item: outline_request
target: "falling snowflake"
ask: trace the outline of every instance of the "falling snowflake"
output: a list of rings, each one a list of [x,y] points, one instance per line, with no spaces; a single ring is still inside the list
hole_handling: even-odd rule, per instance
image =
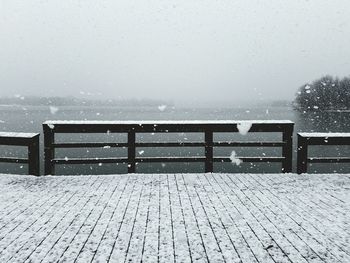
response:
[[[243,162],[242,160],[236,157],[236,152],[234,151],[232,151],[230,157],[229,157],[232,163],[238,166]]]
[[[59,109],[58,108],[58,107],[53,106],[49,106],[50,112],[50,113],[54,115],[55,114],[56,114]]]
[[[161,111],[163,111],[168,107],[165,105],[161,105],[159,107],[158,105],[158,109]]]

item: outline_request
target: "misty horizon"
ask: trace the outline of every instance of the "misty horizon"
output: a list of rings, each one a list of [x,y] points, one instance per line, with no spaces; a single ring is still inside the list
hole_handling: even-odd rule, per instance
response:
[[[68,96],[83,97],[87,94],[100,99],[113,98],[151,98],[178,102],[189,101],[228,102],[284,99],[292,101],[299,86],[328,74],[340,77],[348,76],[350,72],[349,56],[350,24],[348,17],[350,3],[344,0],[332,1],[302,1],[282,2],[275,0],[263,3],[259,1],[224,1],[220,2],[206,1],[187,1],[163,2],[156,0],[150,2],[110,1],[99,2],[23,1],[0,1],[0,96],[13,96],[18,93],[24,96]]]

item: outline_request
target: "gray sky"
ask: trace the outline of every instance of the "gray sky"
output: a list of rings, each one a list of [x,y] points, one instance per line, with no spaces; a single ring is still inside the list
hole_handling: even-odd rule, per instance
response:
[[[212,100],[291,99],[300,85],[326,74],[336,75],[340,77],[350,75],[350,0],[344,0],[208,0],[149,0],[145,1],[127,0],[0,0],[0,96],[18,95],[84,95],[96,98],[121,97],[132,97],[182,100]]]

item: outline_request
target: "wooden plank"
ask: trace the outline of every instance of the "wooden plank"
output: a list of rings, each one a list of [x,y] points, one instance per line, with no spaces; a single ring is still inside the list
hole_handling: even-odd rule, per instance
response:
[[[109,163],[127,163],[128,158],[115,158],[109,157],[111,158],[56,158],[52,160],[52,163],[57,164],[90,164]]]
[[[189,242],[188,231],[186,227],[186,223],[183,212],[183,209],[181,205],[181,200],[179,196],[176,184],[176,175],[169,174],[168,177],[168,183],[170,200],[172,224],[173,230],[173,238],[174,238],[173,242],[174,246],[174,262],[192,262],[191,253]]]
[[[281,147],[285,145],[287,143],[285,142],[271,142],[267,141],[261,142],[254,142],[246,141],[248,142],[241,141],[243,142],[214,142],[213,145],[215,147]]]
[[[39,135],[36,135],[28,146],[28,173],[31,175],[39,176],[40,174],[40,162],[39,158],[40,154],[39,141]]]
[[[301,211],[300,215],[305,216],[305,220],[318,227],[314,229],[324,228],[328,224],[334,224],[340,216],[346,216],[350,212],[350,208],[340,202],[336,199],[331,200],[329,193],[320,187],[319,187],[312,191],[304,191],[302,196],[299,195],[291,197],[289,192],[285,196],[289,206],[290,204]],[[346,231],[346,227],[339,228],[335,227],[330,228],[337,231],[333,232],[326,229],[321,232],[325,237],[336,235],[336,239],[341,239],[343,236],[342,232]],[[326,183],[326,187],[333,184],[333,188],[337,181],[325,180],[324,176],[319,175],[316,179],[313,180],[313,184],[317,184],[321,185]],[[287,184],[296,189],[308,186],[302,181],[297,185],[283,177],[277,179],[283,183]],[[340,186],[333,192],[342,192],[342,186]],[[275,182],[277,180],[271,175],[269,181]]]
[[[337,261],[335,256],[331,250],[338,250],[337,255],[341,255],[345,251],[338,253],[339,249],[334,246],[334,241],[327,243],[328,235],[325,234],[327,227],[325,227],[324,215],[317,213],[313,213],[319,209],[314,206],[310,206],[308,198],[304,197],[299,198],[298,194],[289,197],[288,191],[284,196],[280,196],[270,190],[265,193],[270,194],[270,198],[266,199],[262,199],[266,202],[270,200],[272,204],[270,207],[276,213],[278,213],[278,208],[283,210],[288,209],[283,217],[296,235],[303,240],[306,245],[310,247],[312,252],[315,253],[320,260],[326,260],[326,258],[332,261]],[[314,225],[318,220],[320,224],[319,227],[324,230],[320,232]],[[271,175],[264,180],[274,182],[275,178]]]
[[[285,160],[285,158],[283,157],[246,157],[241,157],[239,156],[235,158],[242,160],[240,161],[245,162],[281,162]],[[232,160],[228,157],[214,157],[214,161],[217,162],[232,162]]]
[[[184,184],[184,188],[188,188],[192,187],[196,194],[205,214],[208,221],[211,229],[216,238],[218,244],[222,255],[222,259],[226,262],[241,262],[241,258],[237,251],[234,241],[235,237],[232,239],[227,230],[227,225],[223,222],[226,220],[221,218],[227,215],[218,213],[217,206],[221,205],[218,203],[213,203],[214,199],[212,197],[215,193],[211,192],[206,182],[202,180],[204,176],[190,175],[183,175],[178,181],[179,186],[180,185]]]
[[[0,198],[0,262],[51,262],[55,261],[101,262],[130,260],[148,262],[192,262],[222,261],[227,262],[350,262],[350,253],[348,242],[350,232],[346,224],[350,209],[349,200],[350,175],[316,175],[272,174],[199,174],[168,175],[166,174],[93,176],[53,176],[37,178],[28,176],[6,175],[0,176],[0,184],[2,191]]]
[[[75,142],[71,142],[73,143],[54,143],[51,145],[55,148],[93,148],[116,147],[126,147],[129,145],[126,143],[113,143],[105,142],[107,143],[99,142],[85,142],[81,143]]]
[[[199,223],[195,213],[196,209],[193,206],[187,192],[183,178],[183,176],[177,176],[176,184],[179,198],[181,202],[183,216],[187,227],[188,236],[191,255],[192,261],[197,262],[197,261],[202,262],[207,262],[209,261],[205,246],[203,240],[203,236],[199,228]],[[185,176],[194,176],[189,174]]]
[[[213,133],[210,129],[209,131],[205,131],[205,145],[206,143],[205,150],[205,172],[213,172]]]
[[[139,201],[140,205],[134,220],[134,224],[128,244],[126,244],[126,251],[125,262],[141,262],[142,256],[145,249],[144,247],[146,236],[146,232],[149,225],[149,219],[154,215],[150,215],[151,197],[154,190],[153,188],[152,175],[146,175],[144,178],[144,185],[147,185],[144,190],[141,196]]]
[[[310,247],[303,237],[304,233],[301,231],[299,226],[294,224],[296,222],[291,221],[289,217],[294,215],[293,210],[287,211],[284,209],[275,209],[271,206],[276,206],[277,204],[271,201],[267,193],[271,189],[259,187],[259,182],[251,180],[255,177],[248,176],[246,181],[249,182],[253,181],[255,186],[260,190],[252,192],[254,195],[249,196],[254,199],[256,205],[259,205],[259,200],[264,212],[264,216],[272,223],[285,238],[286,241],[291,243],[291,247],[285,245],[280,241],[278,242],[282,243],[284,248],[288,251],[294,248],[298,251],[297,253],[289,254],[294,263],[295,258],[302,256],[304,260],[299,258],[298,260],[302,261],[306,260],[308,262],[318,262],[322,261],[318,254],[313,250],[312,246]]]
[[[189,156],[185,157],[181,156],[174,156],[170,157],[138,157],[134,160],[139,163],[146,162],[150,163],[157,162],[203,162],[207,159],[206,158],[201,156]],[[284,160],[284,158],[282,157],[236,157],[238,158],[244,162],[280,162]],[[213,160],[215,162],[232,162],[232,160],[228,157],[214,157]]]
[[[212,201],[215,202],[215,206],[220,215],[220,218],[225,226],[225,228],[227,231],[228,235],[232,241],[235,249],[241,261],[245,263],[254,262],[258,262],[257,256],[255,255],[256,251],[253,251],[249,244],[250,234],[245,233],[240,227],[238,223],[238,216],[235,211],[236,209],[230,205],[230,201],[226,192],[222,190],[215,177],[211,175],[205,175],[203,179],[205,179],[212,188],[212,192],[210,195]]]
[[[209,262],[224,262],[225,260],[222,252],[222,248],[219,243],[218,237],[214,230],[205,208],[201,200],[198,196],[196,192],[196,187],[195,189],[194,184],[192,179],[192,183],[185,184],[186,191],[191,203],[194,208],[195,217],[198,222],[198,227],[202,237],[205,248],[207,258]]]
[[[52,201],[56,196],[60,196],[61,194],[58,195],[41,189],[38,185],[36,181],[30,181],[32,182],[27,182],[25,186],[18,191],[15,190],[19,188],[17,183],[7,186],[7,193],[2,191],[2,197],[5,198],[6,202],[0,202],[4,206],[1,206],[0,211],[1,225],[0,230],[3,236],[5,233],[4,228],[9,224],[18,227],[21,223],[21,221],[15,219],[18,218],[25,218],[26,216],[30,216],[33,214],[29,214],[36,212],[38,207],[47,206],[47,202]],[[43,184],[48,188],[53,188],[64,191],[65,184],[65,180],[58,181],[54,180],[52,181],[44,181]],[[23,203],[27,196],[28,192],[37,194],[31,196],[31,202],[27,203]],[[71,180],[73,184],[75,180]],[[23,178],[22,180],[27,180]]]
[[[37,223],[38,230],[35,231],[32,236],[21,248],[21,253],[18,253],[11,259],[15,262],[38,261],[44,258],[46,254],[48,254],[57,237],[63,232],[72,219],[72,215],[71,211],[73,211],[76,209],[82,209],[87,203],[84,197],[90,195],[91,185],[95,182],[93,181],[97,182],[97,190],[104,184],[91,178],[87,178],[86,183],[80,186],[82,190],[81,195],[77,195],[76,192],[71,192],[71,198],[57,211],[53,211],[53,214],[48,221],[46,221],[43,225],[41,221],[38,225]],[[41,235],[40,233],[45,233],[45,235]]]
[[[217,132],[238,132],[237,124],[248,121],[223,120],[218,121],[119,121],[115,122],[111,121],[47,121],[42,125],[46,126],[50,125],[55,132],[66,133],[79,133],[83,132],[88,133],[127,132],[131,131],[138,132],[203,132],[208,129]],[[282,121],[278,120],[274,121],[268,121],[252,120],[248,122],[252,124],[249,132],[282,132],[288,127],[293,127],[294,123],[290,121]]]
[[[38,139],[40,134],[36,133],[24,133],[6,132],[0,132],[0,144],[3,145],[22,146],[27,146],[34,141]]]
[[[47,125],[43,124],[44,142],[44,174],[47,175],[54,175],[55,173],[55,169],[54,164],[52,161],[55,157],[55,151],[52,145],[54,143],[55,137],[54,132],[51,126],[52,125]]]
[[[180,131],[188,132],[192,131],[195,132],[204,131],[204,129],[208,127],[215,128],[216,131],[220,132],[231,131],[238,132],[237,125],[244,123],[249,123],[251,126],[250,131],[256,132],[265,131],[281,131],[287,127],[291,127],[295,124],[291,121],[281,120],[257,120],[243,121],[231,120],[199,121],[180,121],[173,120],[169,121],[47,121],[42,124],[48,126],[56,132],[81,132],[78,130],[83,130],[83,132],[95,133],[116,132],[127,132],[131,130],[138,132],[142,130],[145,132],[182,132]]]
[[[324,133],[316,132],[307,133],[303,132],[299,132],[300,136],[308,138],[315,137],[323,138],[334,137],[342,138],[346,137],[350,138],[350,133],[344,132],[337,133],[331,132]]]
[[[136,160],[135,162],[136,150],[135,144],[136,138],[135,132],[134,130],[130,130],[128,133],[128,173],[135,173],[136,169]]]
[[[110,200],[117,190],[117,184],[115,184],[108,179],[105,184],[109,186],[103,193],[100,198],[98,202],[91,211],[84,224],[77,235],[76,234],[75,240],[79,240],[79,247],[76,247],[75,251],[74,256],[68,256],[71,258],[75,258],[75,262],[87,262],[91,259],[93,255],[93,251],[89,251],[87,247],[91,247],[94,243],[97,244],[97,241],[95,241],[96,236],[93,236],[93,233],[98,233],[95,231],[97,225],[98,225],[102,215],[106,209],[108,204]],[[87,242],[90,241],[89,245]]]
[[[61,262],[65,262],[69,261],[73,259],[76,260],[77,256],[83,245],[85,240],[88,236],[87,232],[89,231],[88,229],[90,228],[92,223],[89,223],[95,207],[99,207],[103,198],[105,194],[108,194],[111,188],[113,189],[110,184],[106,184],[104,183],[106,179],[98,180],[103,182],[97,187],[96,191],[89,192],[87,198],[83,198],[85,202],[83,206],[86,209],[80,209],[78,216],[73,219],[72,224],[69,225],[69,228],[64,231],[64,237],[65,242],[60,254],[56,259],[56,261]]]
[[[134,192],[140,179],[131,175],[128,175],[129,179],[125,189],[124,189],[123,193],[118,201],[118,204],[114,210],[111,218],[104,232],[101,240],[95,252],[92,262],[107,262],[111,260],[111,256],[116,240],[120,234],[120,231],[126,219],[126,216],[130,203],[133,207],[132,201],[133,203],[135,193]]]
[[[252,216],[245,206],[244,202],[237,196],[236,191],[238,189],[234,189],[221,175],[216,175],[214,178],[219,187],[220,187],[221,191],[227,193],[228,201],[225,205],[227,206],[228,210],[235,211],[235,219],[238,226],[248,245],[253,252],[256,259],[260,262],[275,262],[272,256],[268,251],[267,247],[269,247],[273,241],[267,237],[265,232]]]
[[[148,162],[146,163],[163,162],[203,162],[205,161],[205,157],[193,156],[183,157],[177,156],[174,156],[170,157],[139,157],[135,158],[135,160],[137,163]]]
[[[202,142],[138,142],[134,144],[137,147],[204,147],[206,143]]]
[[[128,249],[128,245],[132,236],[137,216],[139,210],[142,205],[140,202],[145,190],[145,177],[138,177],[136,185],[134,190],[130,198],[130,202],[126,210],[125,217],[124,215],[123,221],[118,232],[118,235],[114,241],[113,246],[109,260],[113,262],[124,261],[127,256]]]
[[[160,185],[160,198],[159,202],[160,206],[159,207],[160,211],[159,226],[160,226],[159,233],[159,262],[167,262],[172,263],[175,259],[174,255],[175,255],[174,231],[172,215],[172,210],[170,192],[168,181],[168,174],[159,175]]]
[[[4,251],[10,249],[14,250],[19,248],[27,242],[27,238],[30,237],[30,233],[24,236],[23,233],[30,231],[36,224],[41,218],[45,218],[52,210],[52,209],[56,204],[60,204],[67,196],[58,193],[53,194],[47,193],[47,197],[36,200],[35,198],[30,200],[35,202],[23,205],[23,199],[20,204],[17,211],[20,211],[17,213],[12,213],[7,216],[9,217],[3,217],[0,235],[0,251]],[[0,252],[0,257],[5,256],[8,258],[14,255],[7,255]]]
[[[102,120],[48,120],[43,123],[46,125],[54,125],[52,126],[69,124],[78,125],[138,125],[140,126],[157,124],[156,125],[164,124],[165,125],[171,124],[182,125],[186,125],[190,124],[195,125],[204,125],[229,124],[227,125],[249,122],[247,123],[252,123],[262,125],[278,124],[281,125],[290,125],[294,123],[289,120],[126,120],[128,121],[120,120],[116,121]]]
[[[83,216],[81,215],[87,211],[83,211],[91,197],[89,195],[85,198],[81,198],[81,204],[74,207],[75,213],[71,213],[69,217],[64,220],[61,228],[58,228],[59,232],[51,237],[50,243],[46,245],[50,249],[41,257],[43,262],[52,262],[60,258],[67,249],[70,243],[73,239],[76,234],[77,229],[79,229]],[[117,196],[121,195],[126,185],[127,178],[123,177],[119,181],[112,185],[117,185],[117,189],[113,192],[113,196],[107,201],[106,199],[105,205],[106,204],[105,208],[93,230],[90,234],[86,239],[84,243],[83,247],[80,251],[78,257],[92,258],[95,253],[91,253],[99,243],[95,240],[101,238],[103,231],[99,229],[104,226],[107,220],[100,220],[104,217],[108,218],[111,209],[116,208],[112,205],[117,205],[119,201],[113,202]],[[89,189],[92,195],[96,194],[94,190],[90,185]],[[110,181],[106,177],[106,181],[110,186]],[[98,230],[99,233],[95,235]]]
[[[309,163],[350,163],[350,158],[348,157],[309,157],[307,159]]]
[[[145,235],[142,257],[140,262],[159,262],[159,244],[160,224],[159,226],[160,216],[159,208],[160,204],[159,202],[160,198],[159,191],[160,184],[159,177],[156,173],[156,175],[150,175],[151,182],[150,183],[151,193],[149,201],[149,204],[147,220],[147,226],[144,233]]]
[[[277,215],[270,212],[268,208],[264,204],[258,196],[261,192],[260,188],[256,189],[256,185],[249,180],[250,176],[244,176],[237,174],[234,178],[231,176],[227,176],[233,184],[239,189],[248,189],[244,191],[237,191],[240,195],[240,196],[246,200],[245,204],[248,209],[253,216],[259,223],[269,235],[271,239],[275,242],[276,246],[270,249],[274,255],[279,255],[279,257],[284,257],[287,261],[298,262],[308,262],[307,255],[303,255],[293,243],[296,243],[294,238],[287,234],[283,227],[282,228],[284,222],[282,218],[279,220],[275,220]]]
[[[350,145],[350,133],[298,133],[298,135],[306,140],[308,145]]]
[[[40,135],[37,133],[31,133],[15,132],[0,132],[0,138],[14,138],[12,137],[18,138],[31,139]]]
[[[0,157],[0,162],[11,163],[21,163],[26,164],[28,163],[28,159],[27,158],[23,158],[9,157]]]
[[[298,134],[297,156],[297,173],[299,174],[306,173],[307,171],[307,161],[308,147],[306,139]]]
[[[293,126],[291,126],[287,128],[282,132],[282,139],[285,144],[282,148],[282,155],[284,158],[284,160],[282,162],[282,172],[285,173],[290,173],[292,172],[292,168],[293,148]]]
[[[12,262],[16,262],[16,257],[27,257],[40,242],[43,237],[44,239],[46,235],[38,235],[38,233],[45,233],[45,230],[51,227],[51,223],[57,218],[57,211],[59,211],[59,215],[66,212],[64,208],[66,208],[68,203],[73,197],[75,193],[67,193],[62,195],[50,206],[45,208],[44,212],[37,217],[23,230],[22,234],[10,243],[7,247],[8,251],[9,250],[14,252],[10,254],[1,254],[0,257],[1,262],[5,262],[8,261]],[[20,250],[23,253],[19,253]],[[28,253],[24,253],[25,250]]]

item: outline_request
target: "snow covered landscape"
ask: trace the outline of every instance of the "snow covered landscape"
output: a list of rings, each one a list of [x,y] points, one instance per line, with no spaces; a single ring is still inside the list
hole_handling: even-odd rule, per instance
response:
[[[0,263],[74,262],[132,262],[185,263],[189,262],[262,263],[350,263],[350,1],[219,0],[132,1],[128,0],[78,1],[44,0],[0,0]]]
[[[0,262],[184,262],[350,262],[350,176],[337,174],[325,175],[265,174],[204,174],[146,174],[95,176],[53,176],[39,177],[1,174],[0,179],[1,191],[0,200]]]

